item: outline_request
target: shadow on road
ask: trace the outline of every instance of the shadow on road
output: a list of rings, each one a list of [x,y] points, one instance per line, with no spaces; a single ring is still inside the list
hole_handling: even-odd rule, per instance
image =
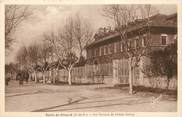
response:
[[[30,95],[44,93],[40,91],[35,91],[37,92],[33,92],[29,93],[31,92],[27,93],[18,93],[20,94],[8,95],[4,97],[12,97],[25,95]]]
[[[149,100],[145,101],[143,99],[141,100],[136,100],[136,97],[127,97],[123,98],[114,99],[104,100],[93,101],[85,102],[80,102],[82,101],[86,99],[87,98],[83,98],[75,101],[71,103],[68,103],[60,105],[50,107],[46,108],[38,109],[39,110],[34,110],[31,112],[46,112],[50,111],[48,112],[53,111],[64,111],[71,110],[82,109],[93,108],[102,107],[109,106],[124,105],[130,105],[139,104],[146,103],[150,103],[150,101]],[[51,110],[53,109],[61,107],[64,107],[74,105],[89,104],[89,103],[92,104],[90,103],[94,104],[92,103],[107,102],[105,103],[110,102],[117,101],[122,100],[122,101],[126,99],[130,99],[130,100],[126,102],[120,103],[117,102],[116,104],[108,104],[92,106],[76,107],[67,109],[63,109]]]

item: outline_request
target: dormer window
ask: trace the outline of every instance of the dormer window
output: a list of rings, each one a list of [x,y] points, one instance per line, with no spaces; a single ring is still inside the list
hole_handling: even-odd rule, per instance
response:
[[[161,44],[163,45],[167,45],[167,34],[161,34]]]

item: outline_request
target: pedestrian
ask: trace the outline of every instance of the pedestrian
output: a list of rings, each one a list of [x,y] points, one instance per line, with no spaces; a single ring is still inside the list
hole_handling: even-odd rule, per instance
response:
[[[29,79],[29,74],[27,70],[24,72],[24,77],[26,81],[27,84]]]
[[[20,71],[19,76],[19,86],[22,85],[23,85],[24,75],[23,71]]]
[[[20,79],[21,75],[19,70],[16,75],[16,81]]]
[[[5,77],[5,83],[7,87],[11,78],[11,73],[8,72]]]

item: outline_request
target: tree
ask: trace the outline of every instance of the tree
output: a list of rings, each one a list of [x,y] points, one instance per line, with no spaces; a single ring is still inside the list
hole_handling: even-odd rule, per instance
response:
[[[71,71],[73,67],[78,60],[77,56],[76,58],[75,55],[75,49],[76,51],[75,46],[76,48],[75,43],[75,41],[73,37],[73,21],[72,19],[68,19],[66,23],[61,31],[63,32],[59,32],[59,33],[56,37],[56,34],[52,32],[50,35],[45,35],[46,39],[51,43],[54,48],[54,51],[57,56],[59,64],[65,69],[68,71],[68,82],[70,86],[71,84]]]
[[[74,66],[79,62],[83,55],[83,51],[84,47],[86,44],[90,39],[91,33],[90,31],[91,29],[89,25],[84,23],[79,16],[75,16],[77,17],[68,17],[65,24],[57,34],[53,32],[49,33],[50,34],[45,34],[45,37],[53,47],[53,50],[57,56],[58,61],[59,65],[63,67],[64,69],[68,71],[68,82],[70,86],[72,84],[71,79],[72,79],[71,72]]]
[[[5,46],[6,50],[9,50],[11,47],[14,41],[14,39],[13,34],[20,24],[32,14],[30,11],[28,6],[12,5],[6,5],[5,8]]]
[[[38,45],[39,44],[33,43],[29,45],[28,48],[29,61],[33,69],[34,66],[38,64],[39,59],[40,55],[39,56],[40,52],[39,53],[40,46]]]
[[[91,40],[93,35],[93,31],[91,27],[91,24],[86,20],[78,14],[77,13],[74,17],[74,27],[73,25],[74,29],[74,36],[77,41],[75,42],[79,43],[77,45],[79,46],[80,52],[80,57],[84,56],[83,55],[83,51],[85,46],[89,43],[90,43]]]
[[[35,81],[36,83],[37,81],[37,71],[41,71],[43,75],[43,80],[45,84],[45,71],[48,70],[48,64],[47,60],[50,52],[51,51],[51,47],[47,44],[49,43],[44,42],[42,43],[38,43],[40,44],[34,43],[30,44],[28,47],[24,46],[23,46],[19,49],[17,53],[18,53],[16,58],[18,62],[21,67],[21,68],[29,70],[29,71],[34,73]]]
[[[132,45],[132,41],[129,40],[129,29],[132,27],[137,29],[141,24],[138,23],[137,20],[140,19],[143,21],[143,26],[146,26],[146,28],[142,28],[137,31],[137,35],[142,35],[143,33],[147,33],[146,40],[148,41],[150,38],[150,25],[149,27],[150,21],[151,11],[153,11],[151,5],[112,5],[108,5],[103,8],[103,15],[108,18],[109,18],[113,21],[114,21],[116,29],[120,34],[121,36],[121,42],[122,42],[124,46],[123,49],[125,54],[129,61],[129,93],[132,94],[133,92],[133,85],[134,73],[134,69],[138,67],[141,60],[142,56],[146,55],[146,52],[149,46],[147,45],[150,43],[146,42],[146,47],[137,46],[137,43],[135,47],[133,46]]]
[[[8,63],[10,64],[5,64],[5,73],[11,72],[10,73],[18,71],[17,70],[18,65],[14,63]]]
[[[17,53],[16,58],[17,61],[20,66],[20,69],[24,69],[22,68],[27,69],[28,63],[28,58],[29,60],[28,55],[28,51],[27,47],[23,46],[21,47],[20,47]]]
[[[44,42],[40,44],[40,51],[39,49],[40,55],[39,53],[40,57],[41,69],[43,76],[43,83],[46,83],[45,75],[45,71],[47,71],[49,67],[48,63],[49,55],[50,54],[52,49],[50,45],[49,47],[49,45],[45,40]]]
[[[37,43],[33,43],[29,45],[28,48],[28,54],[29,62],[28,60],[29,64],[29,70],[33,72],[35,80],[36,83],[37,81],[37,76],[36,71],[37,73],[38,64],[40,60],[40,53],[41,55],[40,50],[40,45],[36,44]]]
[[[51,49],[50,51],[51,55],[50,53],[51,59],[51,63],[52,63],[56,62],[54,61],[53,60],[55,56],[54,55],[55,53],[59,53],[59,46],[62,46],[60,44],[62,43],[56,43],[59,42],[57,39],[58,38],[56,34],[55,35],[56,32],[51,31],[47,33],[46,33],[42,36],[44,37],[44,41],[45,41],[49,44]],[[51,72],[52,82],[55,83],[55,79],[53,71],[53,67],[51,64]],[[58,56],[60,55],[56,54],[58,57],[56,59],[60,57]],[[56,68],[59,69],[59,67]]]
[[[150,52],[148,55],[150,58],[150,62],[149,64],[145,66],[145,74],[150,77],[155,78],[153,77],[163,76],[167,76],[166,92],[167,91],[168,91],[170,81],[173,76],[177,75],[177,42],[173,43],[169,45],[162,49],[155,50]]]

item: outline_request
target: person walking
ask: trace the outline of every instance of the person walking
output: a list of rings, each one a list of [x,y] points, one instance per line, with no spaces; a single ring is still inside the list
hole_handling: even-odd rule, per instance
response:
[[[27,70],[24,72],[24,77],[26,81],[27,84],[29,80],[29,74]]]
[[[11,73],[8,72],[6,76],[5,77],[5,83],[7,87],[11,78]]]
[[[19,86],[23,85],[24,75],[23,71],[20,71],[18,75],[19,77]]]

